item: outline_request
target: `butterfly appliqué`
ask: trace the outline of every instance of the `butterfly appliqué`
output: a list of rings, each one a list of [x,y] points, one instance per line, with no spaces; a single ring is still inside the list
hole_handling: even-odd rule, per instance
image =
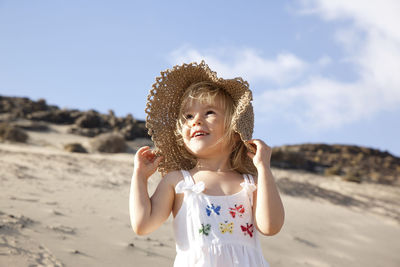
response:
[[[211,204],[211,206],[209,205],[207,205],[206,210],[207,216],[210,216],[213,210],[217,215],[220,215],[221,206],[217,205],[218,206],[214,206],[214,204]]]
[[[237,213],[238,217],[243,217],[244,211],[245,213],[245,207],[244,209],[243,205],[239,205],[239,207],[236,203],[234,207],[235,208],[229,208],[229,213],[231,214],[232,218],[236,218],[235,217]]]
[[[250,224],[250,226],[247,222],[246,225],[247,226],[242,225],[240,226],[245,236],[247,234],[251,237],[253,237],[254,228],[253,224]]]
[[[219,228],[221,232],[221,233],[225,234],[223,233],[229,232],[231,234],[233,233],[234,223],[232,222],[228,223],[226,220],[225,223],[219,223]]]
[[[211,225],[209,224],[204,225],[202,222],[201,227],[199,230],[199,234],[203,234],[207,236],[208,236],[210,229],[211,229]]]

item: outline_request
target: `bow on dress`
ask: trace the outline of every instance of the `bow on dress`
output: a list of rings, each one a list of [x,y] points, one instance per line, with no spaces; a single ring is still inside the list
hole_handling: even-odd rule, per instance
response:
[[[189,184],[182,180],[176,185],[175,190],[176,193],[192,192],[197,193],[197,194],[202,192],[205,188],[205,186],[204,182],[200,181],[200,182]]]

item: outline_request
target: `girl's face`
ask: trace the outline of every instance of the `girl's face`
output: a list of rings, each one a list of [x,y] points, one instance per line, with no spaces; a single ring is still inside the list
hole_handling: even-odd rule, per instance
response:
[[[214,154],[219,152],[219,154],[227,152],[225,141],[221,139],[224,135],[225,130],[224,125],[224,116],[225,111],[222,105],[221,97],[217,96],[213,104],[202,103],[198,100],[195,99],[188,104],[183,111],[183,115],[185,119],[182,129],[183,140],[186,148],[191,154],[199,158],[216,155]]]

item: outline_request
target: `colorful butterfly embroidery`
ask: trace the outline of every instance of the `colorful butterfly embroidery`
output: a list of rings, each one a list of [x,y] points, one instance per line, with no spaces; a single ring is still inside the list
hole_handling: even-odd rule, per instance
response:
[[[225,234],[223,233],[229,232],[231,235],[233,231],[234,224],[233,222],[229,223],[226,220],[224,225],[224,223],[219,223],[219,228],[221,232],[221,233]]]
[[[245,211],[244,207],[242,206],[244,205],[241,205],[237,206],[236,203],[234,208],[229,208],[229,213],[231,214],[232,218],[235,218],[236,214],[237,213],[239,217],[242,217]]]
[[[253,238],[253,233],[254,229],[253,224],[250,224],[250,226],[247,222],[246,225],[246,226],[241,225],[241,228],[244,233],[244,235],[249,234],[251,238],[252,236]]]
[[[199,230],[199,234],[203,234],[207,236],[208,236],[210,229],[211,229],[211,225],[209,224],[204,225],[202,222],[201,227]]]
[[[207,205],[206,210],[207,216],[210,216],[213,210],[217,215],[221,215],[220,214],[221,205],[220,207],[219,205],[215,207],[214,204],[211,204],[211,206],[209,205]]]

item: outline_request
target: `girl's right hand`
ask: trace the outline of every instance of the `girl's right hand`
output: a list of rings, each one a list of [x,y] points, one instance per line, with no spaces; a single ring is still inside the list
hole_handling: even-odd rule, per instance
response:
[[[151,150],[149,146],[144,146],[139,149],[136,153],[134,159],[134,171],[138,177],[144,177],[147,179],[156,171],[159,164],[163,157],[161,156],[156,156],[156,155],[153,150]]]

